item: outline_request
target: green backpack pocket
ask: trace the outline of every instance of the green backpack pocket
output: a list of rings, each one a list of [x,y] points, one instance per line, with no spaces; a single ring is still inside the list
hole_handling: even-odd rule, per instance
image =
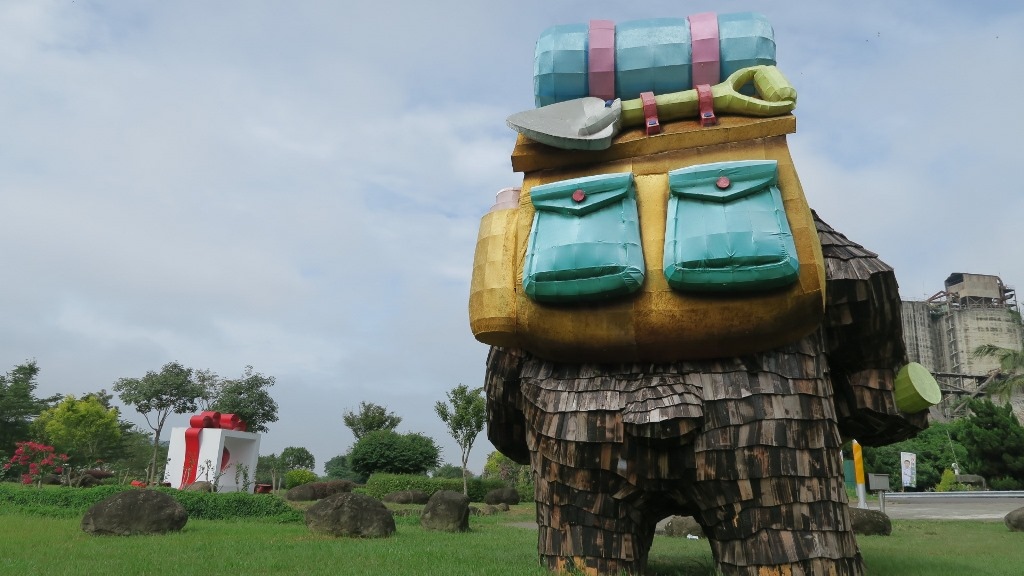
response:
[[[799,260],[779,188],[776,160],[762,161],[736,161],[699,165],[671,171],[669,175],[670,196],[668,210],[664,256],[664,272],[670,286],[675,290],[693,292],[745,292],[777,288],[789,285],[798,280]]]
[[[549,303],[571,303],[601,300],[629,294],[638,290],[643,283],[645,272],[636,202],[636,192],[632,174],[627,172],[584,177],[535,186],[529,191],[535,211],[524,261],[523,287],[527,296],[536,302]]]

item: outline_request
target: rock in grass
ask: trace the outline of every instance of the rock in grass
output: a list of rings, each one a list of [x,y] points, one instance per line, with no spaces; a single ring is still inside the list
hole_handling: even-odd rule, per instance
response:
[[[329,534],[338,537],[369,538],[381,538],[388,537],[396,531],[396,525],[391,511],[380,501],[365,495],[345,492],[332,495],[318,501],[306,511],[305,520],[307,527],[313,532]]]
[[[891,535],[892,529],[892,525],[888,516],[880,511],[860,508],[850,507],[850,513],[853,531],[858,535],[878,535],[887,536]]]
[[[664,525],[664,531],[667,536],[674,537],[685,538],[691,536],[695,536],[700,538],[704,537],[703,527],[691,516],[672,516]]]
[[[1024,532],[1024,507],[1012,511],[1004,517],[1004,522],[1010,531],[1020,531]]]
[[[443,490],[434,493],[425,506],[421,516],[421,525],[428,530],[451,532],[464,532],[469,530],[469,497],[454,491]]]
[[[510,487],[505,487],[492,490],[487,493],[484,498],[484,503],[491,505],[505,504],[512,505],[520,504],[520,496],[517,489]]]
[[[426,504],[429,499],[429,495],[424,492],[417,490],[405,490],[388,493],[384,496],[382,500],[389,503],[404,504]]]
[[[164,493],[150,490],[132,490],[113,495],[89,508],[81,522],[82,531],[98,535],[129,535],[160,534],[179,531],[187,524],[188,514],[184,507],[172,497]]]
[[[214,486],[212,482],[206,481],[196,481],[183,488],[187,491],[204,492],[210,493],[214,492]]]
[[[285,495],[285,499],[292,501],[309,501],[320,500],[335,494],[346,492],[350,492],[356,486],[353,482],[346,480],[333,480],[335,481],[317,482],[309,483],[296,486],[288,490]]]

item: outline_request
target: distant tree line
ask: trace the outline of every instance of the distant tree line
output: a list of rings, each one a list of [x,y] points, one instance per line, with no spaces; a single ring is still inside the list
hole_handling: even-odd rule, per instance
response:
[[[221,378],[210,371],[187,368],[176,362],[166,363],[159,372],[151,371],[139,378],[121,378],[111,386],[123,404],[136,408],[144,418],[152,433],[148,433],[123,418],[118,408],[112,405],[113,395],[104,390],[76,396],[69,395],[40,398],[36,395],[39,366],[31,359],[0,376],[0,459],[7,462],[17,443],[30,440],[43,443],[68,456],[68,466],[71,471],[98,468],[123,474],[125,479],[141,477],[154,482],[166,458],[166,444],[160,439],[168,416],[204,409],[236,414],[246,422],[249,430],[267,432],[267,424],[277,421],[277,405],[267,390],[276,383],[274,377],[261,374],[248,365],[238,378]]]

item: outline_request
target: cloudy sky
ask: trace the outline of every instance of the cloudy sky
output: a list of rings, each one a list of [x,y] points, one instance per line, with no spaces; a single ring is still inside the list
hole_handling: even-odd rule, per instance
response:
[[[172,360],[234,378],[248,365],[275,378],[280,419],[263,438],[262,453],[305,445],[321,463],[347,450],[353,440],[340,415],[364,400],[384,405],[404,419],[398,430],[424,432],[440,442],[445,460],[457,464],[460,453],[431,407],[458,383],[481,386],[486,348],[471,337],[466,309],[477,222],[500,188],[520,183],[508,160],[515,138],[503,123],[509,114],[532,107],[533,43],[547,26],[599,18],[619,21],[704,12],[761,11],[774,26],[780,67],[799,91],[798,131],[789,141],[808,199],[824,219],[895,266],[904,299],[921,299],[938,291],[949,272],[996,273],[1012,286],[1024,281],[1020,228],[1024,205],[1022,179],[1024,3],[983,1],[561,1],[325,1],[2,0],[0,12],[0,373],[30,358],[39,362],[39,395],[107,390],[120,377],[137,377]],[[470,465],[478,473],[492,448],[481,434]],[[184,427],[188,415],[179,415],[168,423]]]

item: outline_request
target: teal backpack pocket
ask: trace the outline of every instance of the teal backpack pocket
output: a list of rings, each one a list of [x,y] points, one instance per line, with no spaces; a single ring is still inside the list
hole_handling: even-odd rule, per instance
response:
[[[670,197],[667,216],[664,258],[664,272],[670,286],[675,290],[693,292],[746,292],[778,288],[792,284],[798,278],[799,262],[793,237],[778,186],[777,161],[734,161],[693,166],[669,172]]]
[[[636,192],[632,174],[627,172],[584,177],[535,186],[529,191],[535,211],[524,261],[523,287],[527,296],[537,303],[572,303],[602,300],[633,293],[641,287],[645,274],[636,201]]]

